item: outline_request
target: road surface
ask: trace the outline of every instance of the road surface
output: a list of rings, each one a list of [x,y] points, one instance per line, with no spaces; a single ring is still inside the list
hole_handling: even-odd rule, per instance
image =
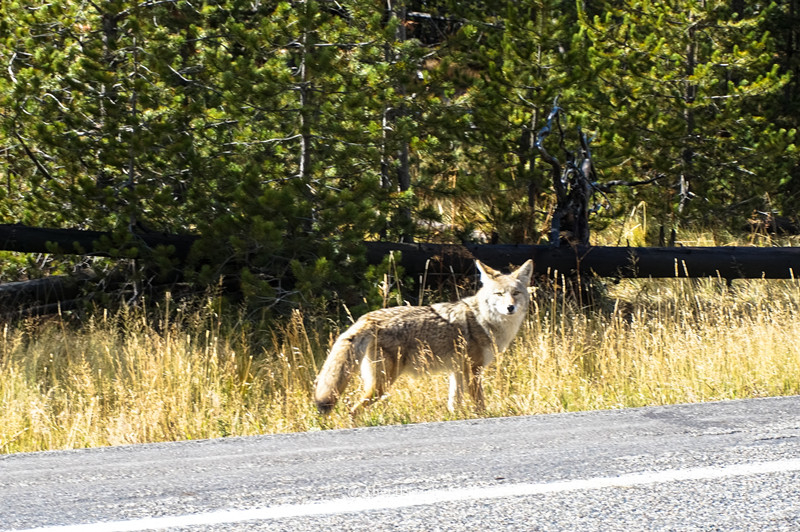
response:
[[[800,530],[800,396],[688,405],[385,427],[0,456],[0,530],[96,531],[135,530],[583,530]]]

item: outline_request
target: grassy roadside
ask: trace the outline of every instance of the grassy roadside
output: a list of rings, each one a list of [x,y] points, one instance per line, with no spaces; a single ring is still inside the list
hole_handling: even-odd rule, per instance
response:
[[[61,319],[31,320],[3,327],[0,339],[0,453],[322,429],[354,426],[346,412],[346,403],[355,401],[355,386],[330,418],[320,419],[310,400],[311,382],[337,331],[329,320],[296,313],[279,326],[222,316],[216,300],[211,298],[194,307],[169,308],[170,301],[150,310],[127,310],[114,315],[101,315],[78,329]],[[800,284],[794,281],[736,281],[731,289],[716,280],[626,280],[610,288],[607,311],[582,311],[559,297],[535,297],[529,318],[511,349],[500,357],[485,375],[488,415],[499,416],[688,402],[800,393]],[[387,399],[365,412],[355,425],[405,423],[473,417],[469,404],[455,417],[446,410],[447,377],[436,375],[413,380],[402,377]]]

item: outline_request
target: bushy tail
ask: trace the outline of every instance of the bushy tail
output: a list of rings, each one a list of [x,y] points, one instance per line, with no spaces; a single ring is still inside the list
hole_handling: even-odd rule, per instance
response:
[[[360,329],[357,324],[346,331],[336,340],[315,381],[315,400],[317,408],[322,414],[327,414],[333,409],[339,397],[345,390],[353,372],[360,363],[373,339],[372,335]]]

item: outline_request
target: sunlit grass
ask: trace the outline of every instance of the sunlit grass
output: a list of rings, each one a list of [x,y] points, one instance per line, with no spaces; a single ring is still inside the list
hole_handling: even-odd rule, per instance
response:
[[[5,326],[0,347],[0,452],[68,448],[306,430],[317,422],[308,400],[309,386],[315,371],[311,354],[320,348],[310,344],[299,315],[274,330],[260,330],[250,323],[221,319],[211,304],[171,323],[165,317],[176,314],[165,308],[151,312],[136,309],[92,320],[84,327],[75,328],[60,319],[25,322],[14,327]],[[163,317],[152,322],[153,314]]]
[[[179,309],[169,308],[169,300],[155,308],[122,311],[113,315],[100,314],[78,328],[63,317],[4,325],[0,339],[0,453],[16,452],[385,424],[423,422],[476,416],[468,403],[455,416],[446,410],[447,378],[441,375],[400,379],[385,400],[373,406],[353,422],[346,411],[356,400],[357,378],[331,416],[321,419],[310,400],[312,381],[338,329],[327,319],[296,313],[278,325],[221,313],[214,297],[200,305]],[[559,296],[537,296],[517,341],[486,371],[487,415],[500,416],[703,401],[800,393],[800,285],[794,281],[735,281],[731,288],[716,280],[629,280],[610,287],[604,310],[583,310]]]

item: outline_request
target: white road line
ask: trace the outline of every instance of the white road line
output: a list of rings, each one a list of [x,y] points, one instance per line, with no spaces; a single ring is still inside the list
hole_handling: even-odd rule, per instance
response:
[[[542,483],[521,483],[490,486],[433,490],[366,497],[347,497],[324,502],[283,505],[245,510],[228,510],[197,514],[157,517],[109,522],[86,523],[77,525],[53,526],[21,530],[10,530],[5,532],[118,532],[162,529],[200,525],[229,524],[250,521],[353,513],[474,500],[483,500],[597,489],[636,486],[694,480],[710,480],[730,477],[800,471],[800,458],[755,463],[642,472],[610,477],[600,477]]]

